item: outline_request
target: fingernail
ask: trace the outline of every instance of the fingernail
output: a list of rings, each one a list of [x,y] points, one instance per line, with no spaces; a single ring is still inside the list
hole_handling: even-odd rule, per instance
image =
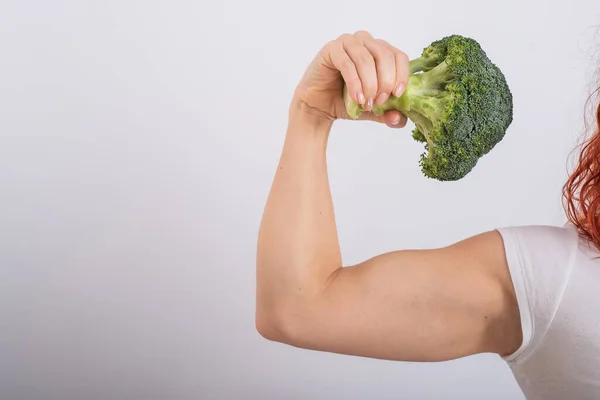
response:
[[[396,126],[397,125],[400,123],[400,115],[396,115],[392,121],[391,124],[392,125]]]
[[[370,98],[366,101],[365,108],[368,111],[370,111],[373,105],[373,100],[374,99]]]
[[[380,93],[376,99],[375,103],[379,105],[381,105],[386,102],[389,97],[390,96],[386,93]]]
[[[399,84],[396,89],[394,93],[394,94],[396,97],[400,97],[403,94],[404,90],[405,89],[403,84]]]
[[[365,99],[364,95],[362,91],[359,91],[357,96],[358,102],[361,105],[365,103]]]

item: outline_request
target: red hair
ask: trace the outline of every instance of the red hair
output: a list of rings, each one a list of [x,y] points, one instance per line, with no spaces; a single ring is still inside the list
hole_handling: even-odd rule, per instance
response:
[[[600,103],[594,113],[595,122],[589,138],[582,143],[576,168],[570,175],[563,187],[563,196],[565,209],[568,219],[578,230],[581,236],[587,239],[600,249]],[[597,99],[600,92],[600,88],[593,93]]]

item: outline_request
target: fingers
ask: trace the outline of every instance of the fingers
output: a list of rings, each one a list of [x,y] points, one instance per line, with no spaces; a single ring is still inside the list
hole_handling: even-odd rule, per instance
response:
[[[407,55],[401,51],[392,46],[388,44],[394,55],[395,60],[396,76],[395,74],[396,79],[394,87],[393,95],[397,97],[401,96],[405,90],[408,84],[409,73],[410,69],[409,64],[409,59]]]
[[[404,128],[407,123],[407,118],[398,111],[393,110],[387,112],[380,116],[373,113],[364,113],[359,116],[359,120],[363,120],[372,121],[385,124],[391,128]]]
[[[394,111],[389,111],[385,113],[382,117],[384,123],[390,127],[395,128],[404,128],[407,123],[407,118],[398,111],[392,110]]]
[[[407,88],[409,73],[409,61],[407,55],[383,40],[373,38],[371,34],[365,31],[359,31],[354,34],[345,34],[326,46],[326,53],[332,66],[339,71],[347,86],[351,97],[367,111],[372,110],[373,104],[381,105],[386,102],[391,94],[399,98]],[[390,126],[401,127],[406,124],[406,118],[398,112],[390,112],[376,119]]]
[[[366,101],[362,107],[369,112],[371,109],[378,90],[378,86],[377,71],[375,61],[372,55],[366,47],[353,35],[342,35],[341,40],[344,49],[353,62],[360,78],[363,93]]]
[[[365,103],[365,98],[360,77],[359,76],[356,66],[345,50],[342,43],[339,41],[333,41],[328,46],[328,52],[331,64],[339,71],[347,86],[351,97],[357,103],[361,105]]]
[[[371,54],[374,58],[377,72],[377,93],[374,98],[374,103],[380,105],[386,102],[396,87],[396,77],[397,73],[396,62],[396,58],[391,46],[388,45],[385,41],[373,39],[369,33],[359,32],[355,35],[362,42],[364,46]]]
[[[377,93],[374,100],[375,104],[382,105],[388,98],[390,94],[400,98],[407,86],[410,68],[409,67],[409,59],[407,55],[384,40],[378,39],[374,39],[372,35],[365,31],[358,31],[354,35],[371,54],[375,61],[377,73]]]

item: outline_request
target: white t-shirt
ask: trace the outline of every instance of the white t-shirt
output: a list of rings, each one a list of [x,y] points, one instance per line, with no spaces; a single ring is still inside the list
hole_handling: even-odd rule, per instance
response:
[[[563,227],[539,226],[507,227],[498,229],[504,240],[506,255],[518,302],[523,330],[523,343],[515,353],[504,358],[508,364],[528,400],[577,400],[600,399],[600,252],[586,240],[579,237],[573,226],[567,225]]]

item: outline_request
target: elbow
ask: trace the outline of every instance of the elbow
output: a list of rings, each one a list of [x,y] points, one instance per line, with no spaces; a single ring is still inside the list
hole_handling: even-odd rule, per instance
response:
[[[271,341],[278,341],[277,339],[281,337],[280,326],[278,319],[271,310],[262,306],[258,305],[256,309],[255,318],[255,326],[258,333],[264,338]]]
[[[256,329],[259,334],[265,339],[271,341],[280,342],[284,342],[283,330],[281,327],[281,323],[275,319],[273,315],[271,315],[267,312],[261,311],[257,311],[255,321]]]
[[[302,348],[309,348],[314,340],[318,338],[323,325],[326,313],[324,309],[324,303],[321,299],[322,287],[320,283],[314,282],[303,286],[303,290],[293,293],[289,290],[265,290],[259,287],[257,292],[255,316],[255,328],[262,337],[270,341],[278,342]]]
[[[301,347],[301,343],[303,339],[301,332],[306,330],[302,328],[306,326],[304,319],[300,315],[298,306],[258,306],[256,310],[255,321],[256,330],[262,337],[270,341],[277,342],[294,346]]]

